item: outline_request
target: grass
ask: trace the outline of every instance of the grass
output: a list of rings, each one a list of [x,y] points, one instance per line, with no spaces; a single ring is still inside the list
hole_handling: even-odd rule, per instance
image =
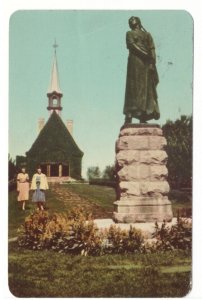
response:
[[[13,191],[9,193],[9,238],[12,238],[17,236],[17,231],[20,225],[23,224],[25,217],[29,215],[36,208],[36,204],[32,203],[31,200],[27,201],[26,204],[26,210],[22,212],[20,205],[17,201],[17,191]],[[63,203],[59,201],[57,201],[55,194],[51,191],[50,190],[46,192],[46,197],[48,200],[46,204],[48,210],[50,209],[51,211],[56,212],[60,212],[65,210],[65,207]],[[33,194],[30,194],[30,200],[32,195]]]
[[[92,185],[84,184],[71,184],[67,186],[67,188],[76,193],[87,199],[92,202],[98,204],[98,205],[107,209],[113,209],[113,203],[116,199],[116,196],[115,191],[113,188],[109,187]]]
[[[69,184],[67,185],[63,185],[63,188],[66,189],[70,190],[86,199],[92,203],[95,203],[101,207],[102,207],[110,211],[113,211],[113,202],[114,202],[116,198],[116,194],[114,188],[110,187],[92,185],[84,184]],[[192,208],[192,203],[187,197],[185,191],[184,194],[184,199],[182,195],[179,199],[179,197],[177,193],[172,193],[172,197],[171,200],[173,212],[174,216],[177,217],[177,213],[178,209],[187,209]]]
[[[190,209],[192,208],[192,204],[191,201],[183,201],[171,200],[173,212],[173,214],[176,218],[177,216],[178,210],[186,209]]]
[[[175,251],[171,252],[147,254],[113,255],[109,255],[98,257],[90,257],[76,256],[48,251],[35,251],[19,249],[16,242],[9,242],[9,286],[12,293],[18,297],[181,297],[186,295],[190,291],[191,269],[191,253],[184,251]],[[76,184],[64,185],[59,188],[62,193],[69,191],[80,196],[78,204],[96,205],[96,209],[102,211],[112,211],[115,197],[114,189],[106,187]],[[25,212],[19,209],[17,201],[17,193],[14,191],[9,194],[9,237],[13,237],[17,236],[17,228],[23,223],[25,216],[29,215],[36,206],[29,201]],[[64,212],[68,207],[62,199],[60,201],[56,192],[53,187],[47,194],[47,209],[51,212]],[[185,207],[191,203],[182,201],[179,203],[174,203],[174,210],[181,205]],[[74,200],[70,203],[74,206]]]
[[[9,286],[12,293],[18,297],[181,297],[187,294],[190,290],[191,262],[190,254],[184,251],[179,251],[166,253],[145,255],[141,254],[131,255],[109,255],[98,257],[92,257],[74,256],[65,254],[61,254],[50,251],[34,251],[18,249],[15,243],[11,243],[10,247],[9,270]]]

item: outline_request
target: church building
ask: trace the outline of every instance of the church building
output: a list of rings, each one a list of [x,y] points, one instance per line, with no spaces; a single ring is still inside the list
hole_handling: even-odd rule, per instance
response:
[[[27,167],[28,172],[31,174],[35,173],[37,165],[40,165],[43,173],[47,175],[49,181],[53,182],[56,181],[66,180],[70,178],[77,179],[77,180],[81,179],[81,169],[83,153],[79,148],[72,135],[72,127],[73,123],[71,120],[67,121],[67,125],[66,127],[61,118],[62,102],[61,100],[63,95],[60,88],[56,52],[56,44],[54,44],[55,49],[50,84],[47,95],[48,99],[48,104],[47,108],[50,113],[48,121],[44,124],[44,119],[39,120],[39,132],[38,136],[24,158],[22,156],[16,157],[16,163],[19,167],[23,160]]]

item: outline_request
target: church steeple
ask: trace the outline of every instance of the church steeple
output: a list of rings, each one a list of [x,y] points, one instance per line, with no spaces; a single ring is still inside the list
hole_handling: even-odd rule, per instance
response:
[[[49,100],[47,109],[52,113],[54,111],[60,115],[60,113],[62,109],[61,103],[61,99],[63,95],[60,88],[59,79],[58,69],[57,62],[56,49],[58,46],[55,41],[54,45],[52,46],[55,48],[51,76],[50,84],[47,95]]]

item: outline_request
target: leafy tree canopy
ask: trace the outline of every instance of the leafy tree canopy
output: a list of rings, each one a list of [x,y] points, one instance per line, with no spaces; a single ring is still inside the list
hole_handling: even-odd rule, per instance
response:
[[[173,122],[173,121],[168,120],[164,126],[162,127],[164,135],[167,140],[167,145],[166,149],[168,156],[168,164],[167,164],[169,176],[168,179],[171,186],[175,188],[184,187],[190,187],[192,178],[192,116],[188,116],[182,115],[181,118]]]
[[[91,166],[93,167],[89,167],[87,170],[87,176],[89,180],[94,179],[100,178],[101,176],[101,172],[98,166]]]

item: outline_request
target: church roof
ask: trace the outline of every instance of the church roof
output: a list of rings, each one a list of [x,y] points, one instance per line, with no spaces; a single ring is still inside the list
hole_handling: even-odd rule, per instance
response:
[[[83,152],[79,148],[63,122],[58,114],[54,111],[41,131],[30,149],[26,154],[29,158],[33,158],[37,157],[41,162],[62,162],[69,161],[73,157],[83,157]]]
[[[57,62],[56,52],[55,50],[54,56],[52,69],[51,76],[50,85],[48,89],[48,93],[56,92],[60,94],[62,94],[60,87],[59,78]]]

